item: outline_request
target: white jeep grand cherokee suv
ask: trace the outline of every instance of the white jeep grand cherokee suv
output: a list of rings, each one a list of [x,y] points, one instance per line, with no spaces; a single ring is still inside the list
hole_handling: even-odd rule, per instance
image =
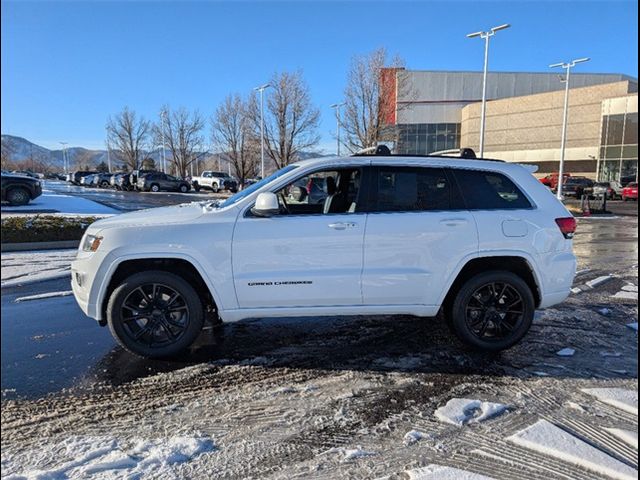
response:
[[[577,223],[561,203],[525,167],[502,162],[431,157],[355,156],[344,158],[306,160],[288,166],[220,203],[194,203],[129,213],[95,222],[88,228],[71,269],[74,295],[85,314],[108,326],[123,348],[145,357],[167,357],[188,348],[198,336],[207,315],[229,322],[255,317],[400,314],[433,317],[442,309],[453,331],[463,341],[476,348],[493,351],[509,348],[521,339],[531,326],[535,308],[546,308],[567,298],[577,268],[571,242]]]

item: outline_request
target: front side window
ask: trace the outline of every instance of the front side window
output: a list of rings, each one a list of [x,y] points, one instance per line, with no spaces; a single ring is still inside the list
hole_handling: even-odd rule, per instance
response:
[[[495,172],[456,169],[453,170],[467,205],[470,210],[500,209],[516,209],[531,208],[531,203],[519,188],[508,178],[505,175]]]
[[[444,210],[451,209],[451,186],[444,169],[436,168],[389,167],[380,167],[377,172],[375,180],[375,198],[373,210],[377,212],[386,212]]]
[[[340,214],[357,212],[359,204],[358,199],[361,177],[361,170],[357,168],[347,168],[345,169],[335,169],[315,172],[295,180],[286,186],[275,192],[280,202],[281,214],[286,215],[315,214]]]

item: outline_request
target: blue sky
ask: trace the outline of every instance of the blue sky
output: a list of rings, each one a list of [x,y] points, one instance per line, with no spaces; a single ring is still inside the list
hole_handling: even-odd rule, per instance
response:
[[[350,58],[382,46],[404,58],[408,68],[420,70],[481,70],[483,49],[481,40],[464,38],[467,33],[509,22],[513,28],[499,33],[491,44],[490,69],[500,71],[546,71],[549,63],[585,56],[592,56],[592,61],[579,67],[582,72],[615,72],[637,76],[638,2],[625,1],[447,2],[315,2],[309,1],[287,2],[210,2],[2,1],[1,86],[1,132],[22,136],[50,148],[59,148],[58,142],[64,140],[75,146],[103,148],[105,119],[126,105],[155,121],[161,104],[194,108],[209,116],[224,96],[231,92],[245,93],[267,80],[274,71],[302,69],[311,90],[313,100],[322,111],[321,146],[329,152],[335,147],[331,135],[335,120],[329,105],[341,99]]]

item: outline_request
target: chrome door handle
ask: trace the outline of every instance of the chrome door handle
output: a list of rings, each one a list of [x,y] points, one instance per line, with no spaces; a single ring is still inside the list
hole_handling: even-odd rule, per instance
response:
[[[454,218],[450,218],[452,219],[444,219],[439,222],[443,225],[444,225],[452,227],[466,225],[469,221],[465,219]]]
[[[357,226],[357,224],[356,223],[348,222],[339,222],[337,223],[332,223],[328,225],[330,229],[331,228],[337,230],[344,230],[348,228],[353,228]]]

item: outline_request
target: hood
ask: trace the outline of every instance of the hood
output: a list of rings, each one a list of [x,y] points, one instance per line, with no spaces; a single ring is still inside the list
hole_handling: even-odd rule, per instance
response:
[[[172,206],[148,209],[117,215],[94,222],[89,228],[94,233],[108,228],[125,227],[135,227],[154,226],[186,223],[194,220],[200,217],[204,212],[204,206],[200,203],[195,202],[191,203],[183,204]]]

